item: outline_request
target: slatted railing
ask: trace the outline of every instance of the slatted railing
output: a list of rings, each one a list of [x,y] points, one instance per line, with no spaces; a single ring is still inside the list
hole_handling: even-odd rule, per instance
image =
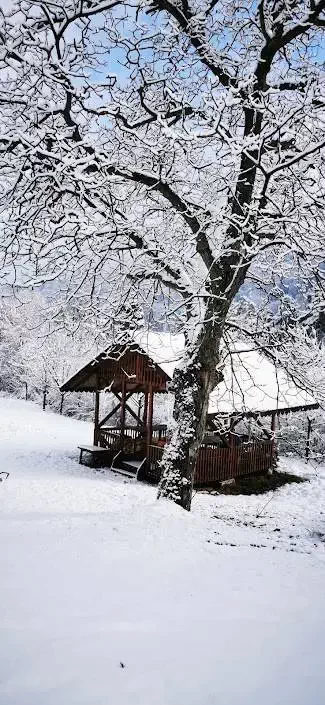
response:
[[[120,448],[123,444],[123,448],[128,454],[133,452],[136,454],[146,447],[147,439],[147,431],[145,427],[141,426],[125,426],[123,442],[121,436],[121,429],[120,425],[115,427],[101,427],[99,430],[99,442],[102,447],[112,448]],[[152,429],[152,444],[164,442],[166,438],[166,426],[162,425],[155,425]]]
[[[146,444],[145,429],[142,427],[135,427],[129,426],[124,428],[124,437],[121,436],[121,427],[101,427],[99,430],[99,435],[100,445],[103,447],[118,449],[122,449],[127,453],[132,453],[136,455],[144,449]]]
[[[195,475],[195,484],[199,486],[260,472],[266,471],[272,466],[272,452],[273,446],[272,442],[256,442],[250,444],[228,448],[223,448],[201,447],[198,453]]]
[[[266,471],[271,468],[273,455],[273,443],[261,441],[231,448],[223,448],[208,446],[202,446],[199,450],[196,465],[194,482],[195,486],[206,486],[229,479]],[[150,445],[147,458],[146,479],[151,482],[158,482],[161,474],[160,462],[163,454],[163,448],[155,445]]]
[[[150,445],[147,450],[147,459],[144,477],[147,481],[155,484],[159,482],[161,474],[160,462],[162,458],[163,452],[163,447],[155,445]]]

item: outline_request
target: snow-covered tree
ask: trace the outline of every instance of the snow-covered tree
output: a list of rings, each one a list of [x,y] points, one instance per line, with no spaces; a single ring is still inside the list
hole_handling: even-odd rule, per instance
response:
[[[17,0],[10,11],[2,13],[0,32],[1,109],[0,162],[3,272],[9,281],[35,285],[57,279],[64,282],[70,305],[83,306],[85,318],[101,312],[105,335],[111,331],[118,312],[132,300],[136,309],[162,302],[170,321],[186,334],[184,360],[174,374],[176,427],[163,459],[164,470],[159,493],[190,509],[195,455],[203,435],[209,394],[219,376],[224,335],[231,329],[242,335],[246,322],[236,316],[236,295],[248,284],[271,303],[283,299],[283,280],[297,279],[302,289],[312,283],[319,310],[322,306],[321,290],[324,255],[324,77],[321,49],[325,20],[325,0],[243,0],[66,0],[63,4],[47,0]],[[267,344],[266,314],[261,329],[259,316],[248,333]]]
[[[22,394],[24,381],[24,367],[22,353],[22,348],[24,344],[24,322],[12,301],[4,300],[0,300],[0,389],[6,392],[15,394],[19,396]],[[25,386],[25,396],[27,396],[27,391]]]
[[[93,343],[89,344],[89,331],[79,327],[75,331],[73,323],[66,314],[64,326],[62,320],[60,328],[51,324],[49,313],[49,301],[39,293],[22,291],[19,296],[3,296],[0,300],[0,390],[43,403],[44,407],[49,404],[58,411],[84,418],[91,418],[93,413],[93,402],[92,395],[74,395],[68,399],[60,391],[60,387],[66,379],[78,369],[82,363],[92,357],[97,351]]]

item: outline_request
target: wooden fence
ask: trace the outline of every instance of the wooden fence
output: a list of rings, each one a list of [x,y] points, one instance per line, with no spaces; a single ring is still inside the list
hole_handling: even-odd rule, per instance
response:
[[[145,430],[141,427],[125,427],[123,437],[121,434],[121,427],[101,427],[99,430],[99,441],[101,447],[111,448],[119,450],[123,447],[126,452],[136,454],[145,448],[146,443],[145,436]]]
[[[123,437],[121,434],[121,426],[111,427],[103,427],[105,426],[99,428],[99,442],[101,447],[108,448],[112,448],[118,450],[123,448],[124,453],[138,455],[145,458],[147,445],[147,429],[143,426],[124,426]],[[152,442],[155,443],[161,442],[162,438],[165,438],[166,427],[162,425],[156,425],[152,427]]]
[[[267,441],[261,441],[230,448],[223,448],[207,446],[202,446],[199,450],[195,472],[194,485],[198,487],[203,486],[210,486],[225,480],[244,476],[256,473],[265,472],[271,468],[274,451],[274,443]],[[163,452],[163,448],[154,445],[150,445],[144,479],[150,482],[155,483],[159,482],[161,473],[160,464]]]

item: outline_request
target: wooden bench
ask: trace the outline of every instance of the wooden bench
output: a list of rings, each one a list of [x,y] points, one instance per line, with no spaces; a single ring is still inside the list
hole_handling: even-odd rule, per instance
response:
[[[79,459],[79,463],[82,464],[82,459],[85,452],[91,455],[91,456],[94,461],[94,465],[97,466],[102,463],[106,464],[110,466],[113,458],[112,455],[112,450],[108,448],[104,448],[97,446],[78,446],[80,452]]]

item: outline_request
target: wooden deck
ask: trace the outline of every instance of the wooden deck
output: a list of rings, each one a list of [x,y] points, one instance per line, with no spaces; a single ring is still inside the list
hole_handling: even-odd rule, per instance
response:
[[[274,444],[272,440],[248,442],[232,447],[219,447],[216,440],[209,436],[199,450],[196,465],[194,483],[195,487],[214,486],[225,480],[265,472],[272,467],[274,452]],[[124,427],[122,435],[120,427],[108,427],[100,429],[100,447],[93,446],[88,448],[88,452],[93,456],[95,466],[112,465],[113,458],[118,457],[122,464],[131,460],[136,461],[145,460],[146,462],[142,464],[139,479],[152,483],[158,483],[161,475],[160,463],[162,458],[165,441],[166,427],[159,425],[152,428],[152,442],[148,444],[146,430],[142,427],[132,426]],[[87,452],[87,446],[80,453]]]

